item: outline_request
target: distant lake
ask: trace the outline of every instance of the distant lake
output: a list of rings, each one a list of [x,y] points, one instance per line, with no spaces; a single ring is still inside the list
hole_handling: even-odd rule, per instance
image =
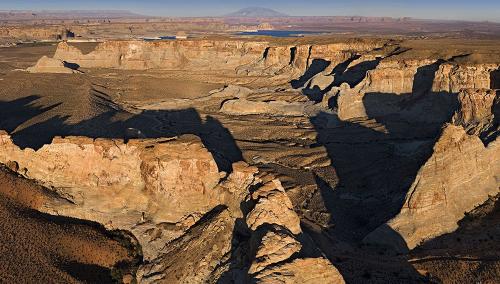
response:
[[[237,35],[251,35],[262,36],[281,37],[299,37],[304,35],[313,34],[318,34],[318,32],[310,31],[299,31],[279,30],[258,30],[260,31],[242,32],[237,33]]]
[[[165,40],[175,40],[176,38],[176,36],[160,36],[160,39]]]
[[[143,38],[144,41],[150,41],[167,40],[174,40],[177,38],[174,36],[159,36],[159,37]]]

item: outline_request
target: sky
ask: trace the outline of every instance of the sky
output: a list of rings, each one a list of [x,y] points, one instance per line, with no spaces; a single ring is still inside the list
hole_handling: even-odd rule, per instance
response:
[[[0,0],[0,10],[51,10],[55,9],[62,10],[80,9],[89,10],[100,10],[104,9],[121,10],[126,10],[152,16],[219,16],[245,7],[256,6],[269,8],[295,16],[330,16],[339,15],[409,17],[428,19],[448,19],[482,21],[493,21],[500,22],[500,0],[402,0],[398,1],[394,0],[250,0],[139,0],[8,0]]]

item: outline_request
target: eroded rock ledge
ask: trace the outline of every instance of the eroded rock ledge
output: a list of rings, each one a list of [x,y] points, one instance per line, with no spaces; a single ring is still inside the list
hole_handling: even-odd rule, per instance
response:
[[[39,208],[44,212],[100,222],[110,229],[120,229],[132,232],[141,244],[146,263],[140,268],[137,276],[141,283],[152,283],[158,281],[169,283],[215,282],[219,279],[233,280],[254,278],[258,282],[266,283],[279,274],[286,272],[288,281],[304,281],[311,284],[319,277],[332,283],[343,283],[343,279],[339,272],[302,234],[299,217],[293,210],[291,202],[278,179],[240,162],[233,165],[233,172],[225,179],[225,173],[220,173],[213,158],[196,136],[189,135],[168,139],[132,140],[125,144],[120,140],[94,139],[79,137],[57,138],[37,151],[17,148],[7,133],[1,132],[0,137],[0,162],[6,164],[24,176],[38,181],[58,194],[59,198],[49,199]],[[249,253],[233,247],[235,242],[252,247]],[[238,239],[238,230],[242,230],[250,239]],[[236,270],[233,266],[236,261],[245,259]],[[310,271],[322,271],[313,277]],[[307,247],[306,252],[299,251],[303,246]]]
[[[488,200],[490,196],[494,196],[499,193],[500,167],[500,144],[498,136],[498,117],[494,115],[499,103],[496,92],[483,89],[463,89],[459,95],[459,106],[453,117],[453,124],[445,125],[433,149],[433,154],[421,168],[408,192],[401,212],[394,218],[373,232],[365,238],[366,242],[384,243],[391,246],[398,242],[394,240],[395,233],[406,242],[407,248],[412,249],[421,243],[432,238],[451,232],[458,228],[458,221],[464,218],[464,214],[471,211]],[[484,137],[488,141],[481,141]]]

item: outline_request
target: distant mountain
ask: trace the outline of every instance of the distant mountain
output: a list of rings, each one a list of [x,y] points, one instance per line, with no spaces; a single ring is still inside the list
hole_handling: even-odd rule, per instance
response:
[[[39,11],[31,10],[0,10],[0,20],[26,20],[49,19],[109,19],[132,18],[137,18],[146,17],[129,11],[119,10],[37,10]]]
[[[231,13],[225,15],[225,17],[250,17],[254,18],[263,17],[286,17],[289,15],[282,13],[281,13],[271,9],[260,7],[247,7],[249,8],[244,8],[235,12]]]

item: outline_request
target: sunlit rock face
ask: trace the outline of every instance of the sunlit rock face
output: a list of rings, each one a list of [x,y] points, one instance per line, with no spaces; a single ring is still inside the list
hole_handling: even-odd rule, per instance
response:
[[[153,225],[167,222],[173,224],[196,221],[199,217],[219,204],[218,196],[214,189],[219,182],[220,176],[217,166],[211,155],[203,146],[197,137],[187,136],[178,139],[148,140],[133,140],[125,144],[120,140],[94,139],[79,137],[55,138],[53,142],[36,151],[29,148],[22,150],[12,143],[10,136],[3,132],[1,136],[1,159],[3,163],[16,163],[20,173],[28,178],[37,180],[46,186],[59,189],[59,194],[69,202],[46,203],[44,210],[51,213],[95,221],[114,229],[142,230],[138,224],[149,223]],[[139,239],[149,239],[151,236],[139,235]],[[146,249],[146,255],[155,253]]]
[[[464,53],[430,49],[413,51],[396,40],[330,39],[312,43],[307,39],[272,41],[228,38],[167,41],[106,41],[85,52],[66,42],[59,43],[53,58],[44,57],[28,72],[13,71],[0,80],[0,94],[7,97],[10,92],[29,93],[40,90],[41,99],[0,102],[4,109],[19,108],[27,117],[10,117],[12,112],[2,112],[10,133],[0,133],[0,161],[22,177],[34,180],[54,196],[41,201],[40,210],[50,214],[95,221],[110,229],[129,231],[140,244],[144,259],[134,276],[139,283],[265,283],[422,282],[430,280],[405,259],[421,244],[458,231],[466,214],[479,208],[499,193],[498,104],[497,76],[499,65],[492,60],[471,59]],[[217,89],[194,88],[200,93],[185,95],[190,84],[201,82]],[[59,71],[70,74],[67,66],[80,66],[80,75],[58,75]],[[72,121],[71,116],[91,120],[91,124]],[[36,141],[45,129],[48,139]],[[172,86],[178,87],[179,93],[169,93]],[[56,116],[57,124],[52,125],[49,116]],[[134,139],[90,138],[85,137],[117,137]],[[396,255],[384,246],[396,248]],[[16,72],[22,79],[12,81]]]
[[[48,58],[47,56],[43,56],[37,63],[34,67],[30,67],[26,70],[31,73],[55,73],[68,74],[77,73],[77,71],[65,66],[64,62],[60,60],[52,58]]]
[[[387,223],[391,229],[397,232],[406,242],[407,246],[411,249],[424,241],[443,234],[451,232],[458,227],[458,221],[462,219],[466,213],[485,202],[489,197],[498,193],[498,183],[500,168],[500,160],[498,139],[485,147],[481,140],[476,136],[467,134],[461,126],[447,125],[434,147],[434,153],[418,173],[415,180],[408,193],[403,207],[398,215]],[[378,241],[383,242],[384,234],[388,231],[388,227],[382,227],[366,237],[366,241]]]

